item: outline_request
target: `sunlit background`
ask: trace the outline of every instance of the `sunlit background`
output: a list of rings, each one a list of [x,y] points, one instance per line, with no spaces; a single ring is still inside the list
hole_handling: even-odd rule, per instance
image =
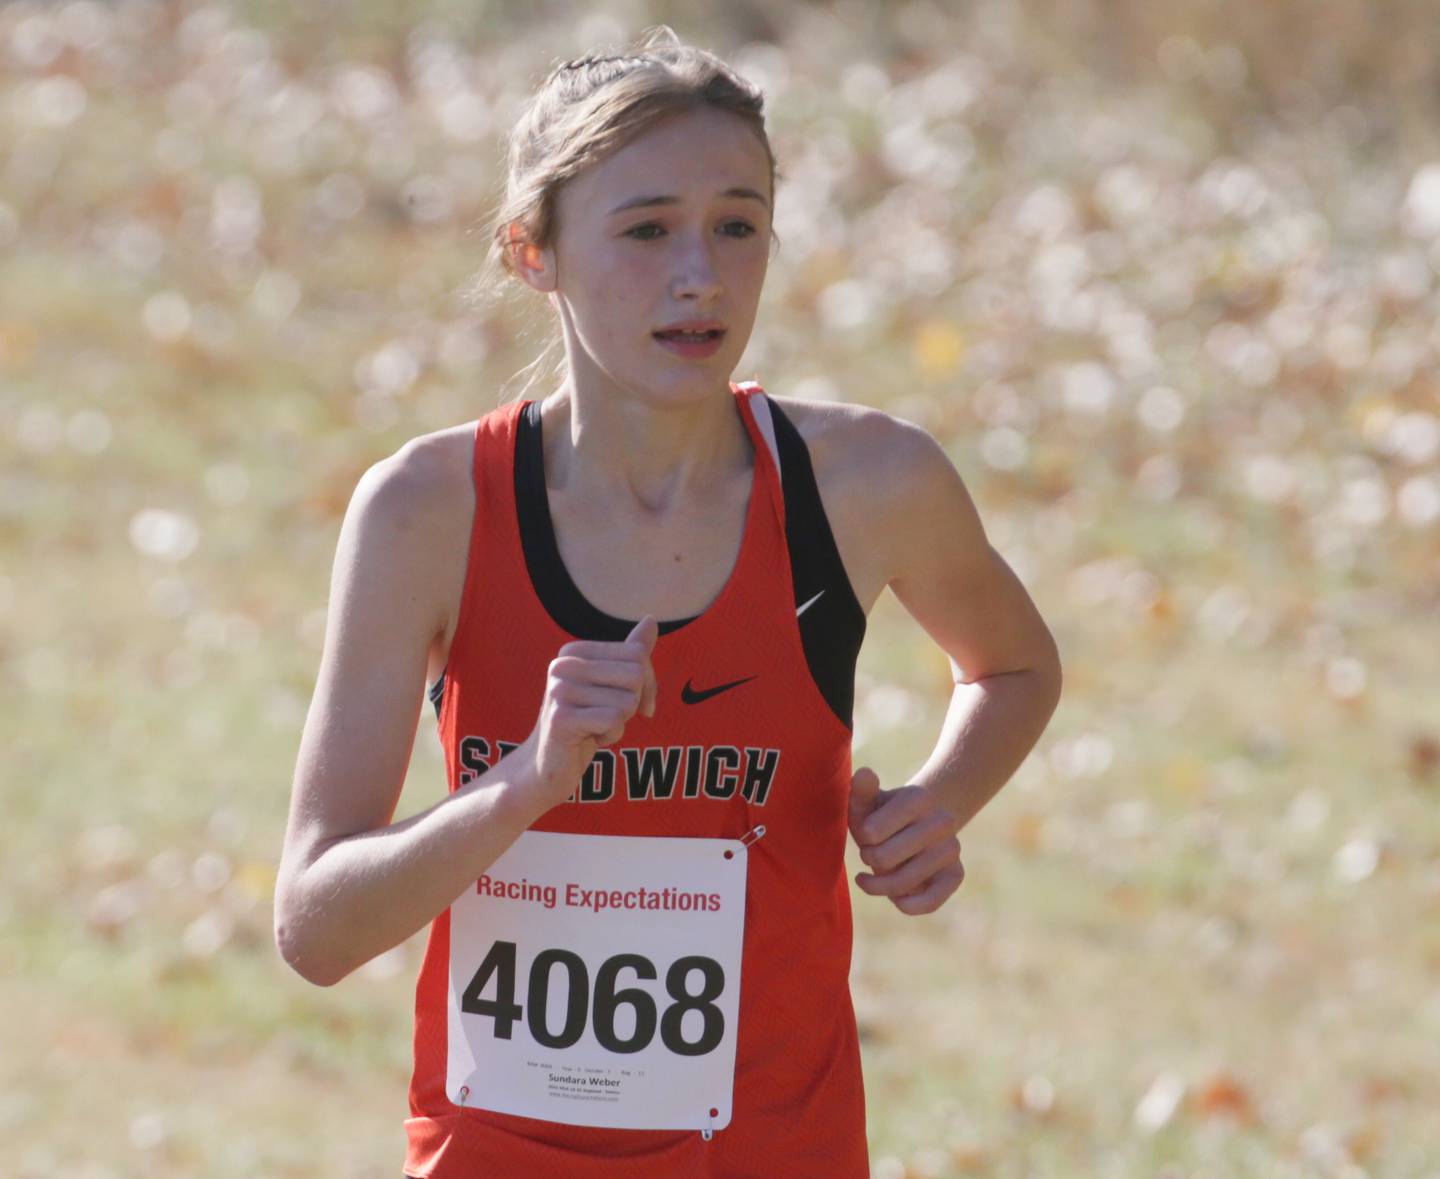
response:
[[[1001,795],[962,833],[968,880],[941,914],[918,922],[858,893],[855,976],[877,1178],[1186,1179],[1440,1177],[1440,237],[1440,63],[1431,1],[805,3],[186,2],[0,3],[0,942],[0,1171],[26,1179],[398,1179],[417,941],[324,991],[287,972],[271,946],[271,899],[294,754],[318,659],[337,525],[360,472],[415,433],[471,419],[501,403],[545,339],[534,302],[473,298],[504,129],[547,66],[664,20],[765,87],[781,175],[778,254],[743,371],[779,395],[865,401],[923,425],[942,441],[1061,645],[1067,693],[1044,739]],[[946,659],[887,594],[872,617],[857,688],[856,757],[895,786],[929,753],[950,688]],[[425,718],[401,812],[420,810],[445,790],[438,746]]]

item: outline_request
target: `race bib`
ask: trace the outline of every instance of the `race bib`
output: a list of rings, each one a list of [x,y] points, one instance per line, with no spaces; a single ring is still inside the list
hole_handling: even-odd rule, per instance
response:
[[[719,1130],[731,1121],[747,867],[746,840],[577,835],[525,832],[451,908],[447,1094],[458,1105],[576,1125],[650,1130]]]

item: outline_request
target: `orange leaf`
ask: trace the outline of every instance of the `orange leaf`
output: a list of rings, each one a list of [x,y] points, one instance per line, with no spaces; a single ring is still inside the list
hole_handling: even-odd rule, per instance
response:
[[[1245,1123],[1253,1123],[1257,1120],[1252,1101],[1246,1089],[1233,1077],[1226,1073],[1220,1073],[1207,1081],[1196,1093],[1194,1102],[1197,1112],[1210,1116],[1229,1116]]]
[[[952,375],[959,367],[967,350],[964,334],[948,322],[932,321],[922,325],[915,334],[914,347],[916,358],[922,371],[927,377],[940,378]]]
[[[1362,1164],[1374,1156],[1381,1143],[1381,1134],[1373,1124],[1367,1123],[1346,1135],[1344,1145],[1351,1159],[1358,1164]]]
[[[1011,833],[1012,844],[1018,849],[1031,855],[1042,849],[1045,820],[1042,815],[1027,812],[1020,815],[1012,822]]]
[[[1409,772],[1416,781],[1432,779],[1440,768],[1440,740],[1428,733],[1420,733],[1411,738],[1409,744]]]

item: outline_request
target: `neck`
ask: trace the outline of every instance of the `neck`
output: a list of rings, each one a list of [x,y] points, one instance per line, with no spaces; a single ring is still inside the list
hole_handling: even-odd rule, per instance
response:
[[[707,497],[754,463],[753,447],[727,384],[703,399],[676,405],[660,405],[618,385],[592,392],[579,387],[572,377],[540,406],[544,422],[546,483],[550,488],[642,515],[665,516],[672,508]]]

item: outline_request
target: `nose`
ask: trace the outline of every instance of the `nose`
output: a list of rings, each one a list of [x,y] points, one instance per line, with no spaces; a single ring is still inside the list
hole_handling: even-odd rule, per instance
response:
[[[708,243],[701,237],[687,243],[679,252],[670,292],[673,298],[701,303],[708,303],[718,298],[722,290],[721,279]]]

